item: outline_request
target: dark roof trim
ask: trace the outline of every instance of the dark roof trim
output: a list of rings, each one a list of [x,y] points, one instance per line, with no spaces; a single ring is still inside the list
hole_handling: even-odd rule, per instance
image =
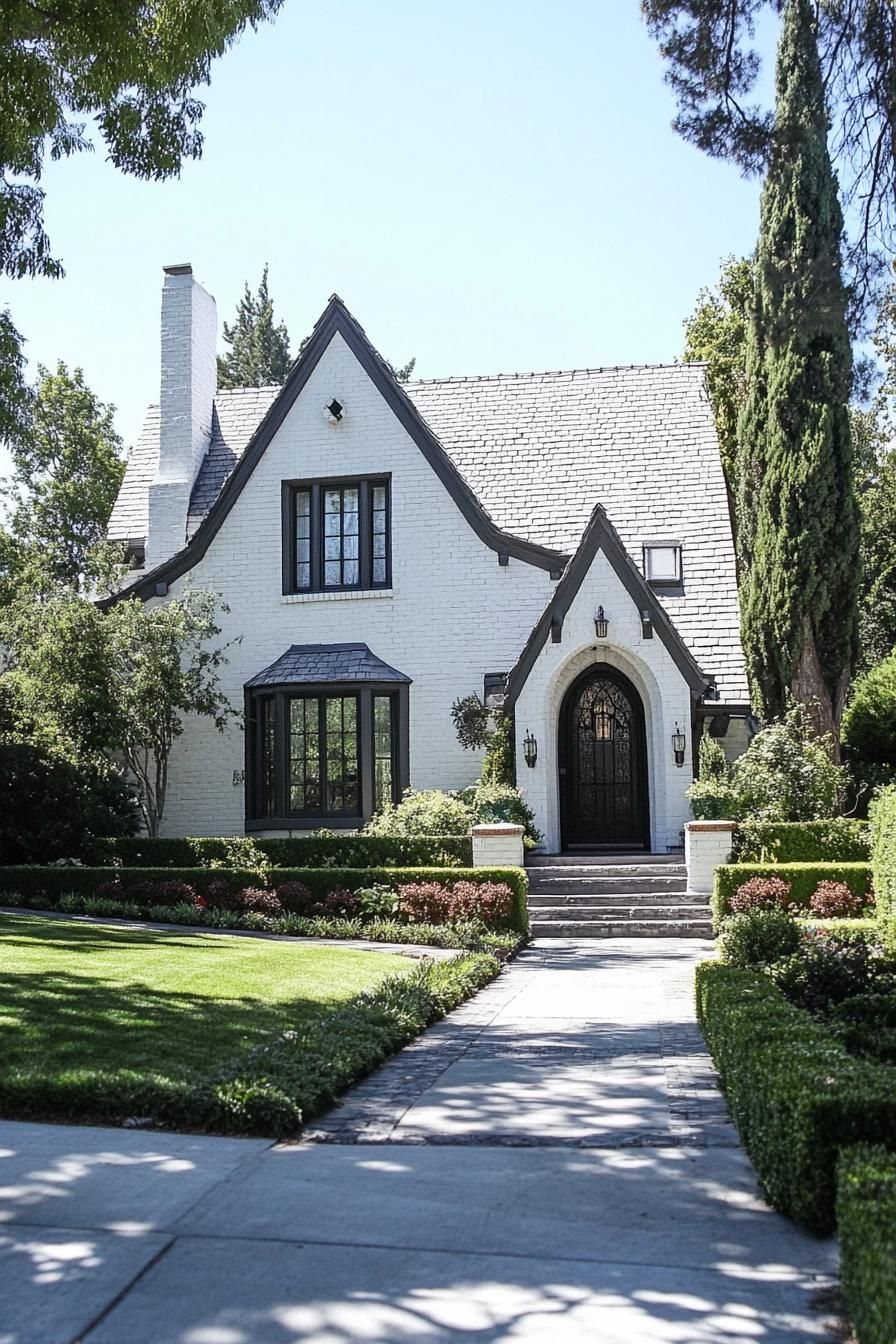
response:
[[[570,560],[550,601],[533,629],[519,659],[509,676],[505,702],[512,707],[521,692],[549,633],[557,643],[566,615],[599,550],[603,551],[639,611],[648,611],[655,631],[665,645],[690,688],[693,697],[698,700],[707,688],[708,678],[701,670],[665,610],[623,546],[602,505],[598,504],[592,514],[577,551]]]
[[[317,323],[305,348],[294,364],[284,384],[195,534],[182,550],[104,603],[108,605],[124,598],[136,596],[145,600],[155,596],[157,582],[163,579],[169,584],[191,569],[204,555],[335,334],[340,334],[409,435],[413,439],[475,533],[490,548],[549,571],[565,566],[568,555],[530,543],[502,531],[491,519],[442,446],[340,298],[334,294]]]

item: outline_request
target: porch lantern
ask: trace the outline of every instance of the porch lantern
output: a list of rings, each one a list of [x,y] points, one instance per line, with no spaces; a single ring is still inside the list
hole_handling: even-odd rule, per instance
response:
[[[683,767],[685,758],[686,742],[686,737],[681,731],[678,723],[676,723],[675,731],[672,736],[672,743],[675,762],[677,767]]]
[[[529,768],[534,768],[537,760],[537,741],[528,729],[528,731],[523,743],[524,751],[524,757],[526,764]]]
[[[596,740],[605,742],[612,741],[615,735],[615,711],[612,704],[605,695],[601,694],[591,711],[591,728],[592,734]]]
[[[596,639],[606,639],[608,634],[608,620],[605,615],[603,607],[599,605],[597,613],[594,619]]]

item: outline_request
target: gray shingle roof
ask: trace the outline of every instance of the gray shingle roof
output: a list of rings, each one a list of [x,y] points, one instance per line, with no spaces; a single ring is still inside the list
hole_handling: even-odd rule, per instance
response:
[[[684,592],[657,594],[700,666],[717,680],[722,699],[743,701],[747,695],[740,639],[736,582],[727,495],[702,365],[682,364],[595,369],[422,381],[405,385],[405,391],[496,524],[517,537],[571,554],[577,548],[595,503],[601,502],[628,552],[640,568],[644,541],[670,539],[683,544]],[[186,534],[192,537],[276,395],[277,387],[219,392],[211,446],[193,490]],[[152,407],[133,452],[109,528],[112,538],[145,536],[148,488],[158,462],[158,408]]]
[[[291,684],[333,682],[383,682],[410,683],[411,679],[373,655],[365,643],[346,643],[329,645],[293,645],[272,664],[246,683],[249,687]]]

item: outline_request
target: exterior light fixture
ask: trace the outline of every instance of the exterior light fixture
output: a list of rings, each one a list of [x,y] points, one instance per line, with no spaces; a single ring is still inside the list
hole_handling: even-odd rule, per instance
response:
[[[675,731],[672,736],[672,744],[675,762],[676,766],[681,767],[684,765],[686,745],[686,737],[681,731],[678,723],[676,723]]]
[[[605,695],[601,695],[591,710],[591,727],[594,738],[601,742],[609,742],[614,739],[616,722],[614,706]]]
[[[523,743],[524,751],[524,757],[526,764],[529,768],[534,768],[537,760],[537,741],[528,729]]]
[[[334,398],[325,408],[325,415],[331,424],[337,424],[342,420],[345,410],[344,406],[338,399]]]
[[[653,626],[650,613],[648,609],[641,610],[642,636],[645,640],[653,638]]]
[[[599,606],[597,613],[594,619],[596,639],[606,639],[608,632],[608,625],[609,623],[602,606]]]

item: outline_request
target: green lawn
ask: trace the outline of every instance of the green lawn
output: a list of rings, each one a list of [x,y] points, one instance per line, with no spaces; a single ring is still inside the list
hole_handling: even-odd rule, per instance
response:
[[[414,962],[396,955],[219,935],[133,930],[26,916],[0,916],[0,1114],[22,1113],[30,1078],[36,1095],[86,1083],[92,1094],[107,1081],[138,1076],[176,1084],[198,1083],[248,1049],[289,1028],[304,1025],[387,976],[411,971]]]

